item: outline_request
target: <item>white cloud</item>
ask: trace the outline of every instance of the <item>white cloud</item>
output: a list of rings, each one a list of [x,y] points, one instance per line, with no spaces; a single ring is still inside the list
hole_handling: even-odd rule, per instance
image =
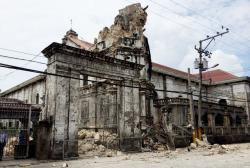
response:
[[[215,50],[217,51],[214,51],[210,59],[208,57],[207,59],[209,62],[209,67],[210,67],[216,64],[219,64],[219,66],[214,69],[221,69],[223,70],[231,73],[238,76],[242,76],[244,73],[244,69],[242,65],[242,61],[238,56],[231,54],[226,53],[220,50]],[[187,71],[187,68],[190,67],[192,71],[192,73],[198,73],[198,70],[196,70],[195,71],[193,61],[194,63],[195,58],[198,58],[198,54],[195,50],[190,48],[188,53],[179,64],[178,68],[184,71]]]
[[[131,2],[141,2],[143,6],[149,5],[148,11],[148,21],[146,27],[146,35],[148,36],[152,55],[152,61],[176,68],[180,68],[186,71],[187,65],[192,66],[194,58],[197,54],[193,48],[198,41],[208,35],[212,35],[218,30],[219,32],[222,24],[229,27],[231,32],[216,41],[214,48],[210,49],[214,54],[213,59],[221,64],[220,68],[224,68],[229,71],[243,71],[242,66],[247,66],[247,57],[250,50],[249,40],[250,28],[249,20],[250,18],[250,0],[237,0],[232,1],[224,0],[173,0],[169,1],[163,0],[123,0],[119,1],[115,0],[107,0],[103,1],[97,0],[76,0],[72,1],[62,0],[48,0],[38,1],[28,0],[24,1],[16,0],[2,0],[0,3],[1,10],[0,11],[0,34],[1,38],[0,43],[0,47],[20,50],[36,54],[52,42],[56,41],[59,42],[65,33],[70,27],[70,19],[73,19],[73,27],[83,39],[92,42],[94,38],[98,36],[98,32],[105,26],[110,26],[119,10]],[[0,88],[4,90],[25,80],[34,74],[22,72],[16,72],[1,81],[1,77],[10,71],[0,68]],[[0,54],[6,54],[19,57],[32,58],[27,56],[11,53],[5,53],[0,50]],[[13,64],[20,66],[25,63],[12,60],[7,62]],[[45,68],[36,64],[29,64],[29,66],[39,69]],[[160,6],[151,2],[153,1],[163,5]],[[6,61],[0,57],[0,62]],[[188,7],[184,9],[181,5]],[[155,13],[162,15],[158,17]],[[172,2],[179,2],[177,4]]]
[[[226,71],[230,72],[236,75],[241,76],[244,74],[244,69],[242,65],[242,60],[238,56],[231,54],[226,53],[220,50],[215,50],[217,51],[214,51],[211,59],[210,60],[210,64],[211,66],[217,63],[219,63],[218,69],[219,68]]]

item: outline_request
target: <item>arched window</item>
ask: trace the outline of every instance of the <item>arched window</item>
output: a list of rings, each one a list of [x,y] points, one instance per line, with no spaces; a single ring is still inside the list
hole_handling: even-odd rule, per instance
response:
[[[227,103],[226,99],[220,99],[218,103],[221,105],[227,105]]]
[[[40,97],[38,92],[36,95],[36,104],[39,104],[39,101]]]
[[[215,125],[218,126],[223,126],[224,122],[224,118],[222,114],[217,114],[215,118]]]

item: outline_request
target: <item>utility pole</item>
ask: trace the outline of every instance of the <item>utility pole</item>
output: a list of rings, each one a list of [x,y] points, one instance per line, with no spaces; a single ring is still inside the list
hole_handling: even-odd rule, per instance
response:
[[[193,102],[193,97],[191,85],[190,72],[190,68],[188,68],[188,87],[189,97],[189,101],[190,109],[189,107],[190,115],[190,122],[192,130],[193,132],[194,126],[194,117]]]
[[[188,68],[188,90],[189,96],[188,94],[189,100],[189,113],[190,117],[189,119],[189,123],[191,126],[192,139],[194,143],[196,136],[194,135],[196,135],[194,131],[195,126],[194,119],[194,113],[193,98],[193,94],[191,82],[190,75],[190,68]]]
[[[212,41],[215,40],[216,37],[221,36],[227,33],[229,33],[229,29],[227,28],[226,27],[226,31],[222,32],[223,33],[218,32],[213,36],[206,36],[208,37],[204,39],[199,41],[199,47],[198,49],[195,45],[195,51],[196,49],[199,54],[199,58],[198,59],[196,58],[194,63],[195,65],[195,69],[199,69],[199,92],[198,109],[198,123],[194,124],[197,126],[196,131],[196,138],[200,139],[201,141],[202,127],[201,119],[202,107],[202,71],[205,71],[209,69],[208,66],[208,62],[204,57],[203,59],[203,54],[209,58],[211,58],[211,55],[212,53],[206,50]],[[202,43],[208,41],[209,41],[204,49],[202,47]],[[217,64],[210,68],[212,68],[218,66],[218,64]],[[222,28],[223,29],[224,29],[223,25]]]

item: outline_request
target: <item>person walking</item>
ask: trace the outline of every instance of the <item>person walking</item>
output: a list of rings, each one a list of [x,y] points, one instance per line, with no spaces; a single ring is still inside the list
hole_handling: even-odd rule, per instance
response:
[[[5,131],[5,129],[7,128],[4,127],[0,128],[0,162],[2,160],[4,148],[7,142],[7,135]]]

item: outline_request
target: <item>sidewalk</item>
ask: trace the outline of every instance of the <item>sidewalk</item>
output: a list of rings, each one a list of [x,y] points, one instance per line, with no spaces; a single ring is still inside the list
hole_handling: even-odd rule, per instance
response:
[[[34,159],[21,159],[19,160],[6,160],[0,161],[0,168],[5,167],[24,167],[33,165],[37,165],[43,163],[47,163],[51,161],[46,160],[42,160],[42,161]]]

